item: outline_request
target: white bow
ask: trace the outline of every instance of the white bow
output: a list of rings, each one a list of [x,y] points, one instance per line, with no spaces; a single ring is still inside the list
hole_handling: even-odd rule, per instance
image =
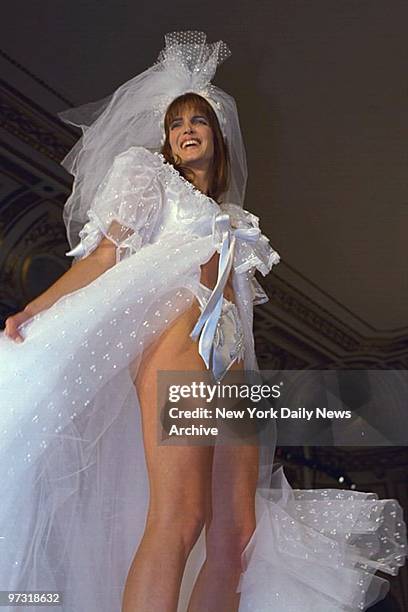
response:
[[[231,227],[229,214],[225,213],[220,213],[214,217],[213,224],[213,234],[214,242],[218,245],[221,237],[221,248],[218,266],[218,276],[216,284],[208,300],[208,301],[190,335],[193,340],[196,340],[201,331],[201,335],[199,341],[198,350],[206,365],[207,369],[210,369],[210,363],[212,356],[213,343],[217,325],[221,314],[223,299],[223,291],[229,276],[231,269],[235,250],[236,240],[254,242],[258,240],[261,234],[260,229],[255,227],[234,229]]]

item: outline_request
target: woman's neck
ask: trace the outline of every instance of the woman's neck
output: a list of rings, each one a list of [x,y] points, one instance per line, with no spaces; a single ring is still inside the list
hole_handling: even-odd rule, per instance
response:
[[[191,180],[192,184],[199,190],[204,194],[208,195],[210,188],[212,177],[209,168],[191,167],[189,165],[188,170],[191,170],[194,174]]]

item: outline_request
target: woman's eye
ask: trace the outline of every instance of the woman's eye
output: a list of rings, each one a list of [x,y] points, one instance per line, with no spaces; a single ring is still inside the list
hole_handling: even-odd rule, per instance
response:
[[[191,120],[193,123],[197,123],[205,125],[209,125],[208,120],[204,117],[195,117]],[[170,124],[170,130],[181,127],[182,123],[181,121],[177,120]]]
[[[170,126],[170,128],[171,130],[175,128],[180,126],[180,122],[173,122]]]

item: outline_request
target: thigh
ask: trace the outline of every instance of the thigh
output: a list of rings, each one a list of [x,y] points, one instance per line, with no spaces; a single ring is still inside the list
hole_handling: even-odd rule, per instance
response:
[[[242,462],[247,465],[250,460],[245,458],[249,453],[233,453],[222,451],[223,457],[218,460],[215,475],[213,468],[214,446],[170,446],[158,444],[159,420],[163,406],[158,406],[157,387],[157,374],[159,370],[170,371],[205,371],[205,365],[198,351],[198,344],[189,335],[201,313],[197,300],[193,299],[192,305],[175,320],[144,352],[133,378],[140,404],[145,452],[149,479],[152,505],[168,503],[177,499],[184,504],[201,504],[205,509],[206,521],[208,525],[213,513],[212,494],[216,493],[215,502],[216,506],[221,505],[222,490],[231,485],[231,480],[221,481],[219,470],[222,463],[230,472]],[[243,370],[243,361],[232,365],[230,370]],[[238,487],[250,488],[247,477]],[[239,490],[235,489],[235,494],[242,500]],[[238,470],[242,477],[244,465],[242,470]]]
[[[152,345],[145,350],[134,378],[134,382],[140,405],[144,445],[150,488],[150,510],[155,513],[165,506],[170,507],[180,506],[184,511],[190,507],[193,512],[199,507],[200,513],[206,515],[209,511],[211,492],[211,473],[213,446],[172,446],[158,444],[159,420],[163,406],[158,406],[157,387],[157,373],[161,370],[202,370],[205,366],[197,349],[197,343],[188,337],[200,312],[198,304],[195,300],[192,306],[173,322]]]

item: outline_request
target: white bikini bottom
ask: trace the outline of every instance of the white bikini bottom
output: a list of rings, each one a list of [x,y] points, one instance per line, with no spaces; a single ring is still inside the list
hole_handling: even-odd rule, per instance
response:
[[[221,380],[234,362],[243,360],[244,354],[244,339],[242,327],[237,307],[234,303],[223,297],[221,313],[216,325],[214,339],[212,344],[210,366],[210,368],[216,380]],[[212,294],[212,290],[200,283],[197,298],[198,299],[201,313],[202,313],[209,299]]]

